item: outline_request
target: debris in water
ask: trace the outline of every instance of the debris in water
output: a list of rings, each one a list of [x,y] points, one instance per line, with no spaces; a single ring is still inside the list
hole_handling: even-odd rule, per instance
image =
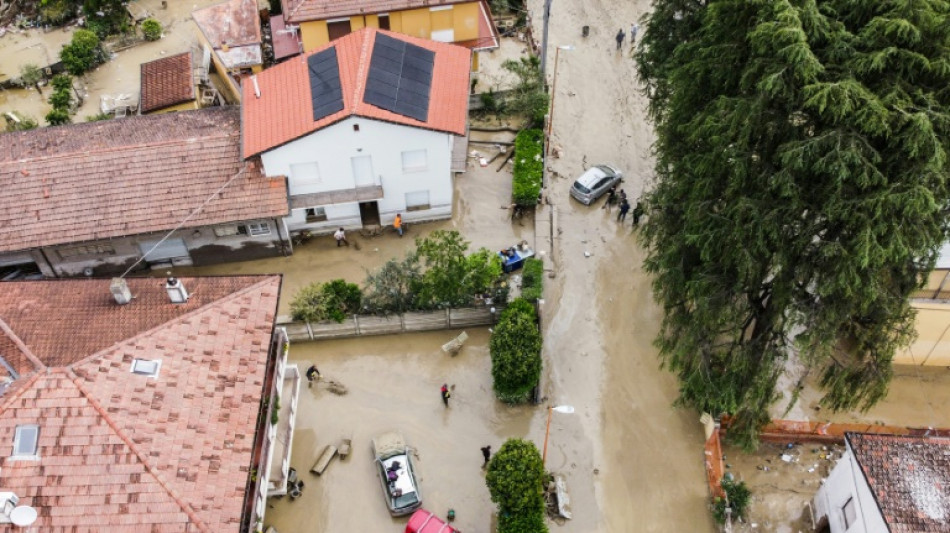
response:
[[[468,334],[464,331],[455,338],[451,340],[442,346],[443,353],[444,352],[454,356],[458,354],[464,344],[468,339]]]
[[[584,256],[588,258],[592,255],[590,251],[585,251],[584,254]]]
[[[792,456],[787,454],[783,454],[782,453],[781,458],[784,462],[791,462],[792,460]]]
[[[341,383],[334,380],[327,380],[326,382],[328,391],[334,394],[342,396],[342,395],[346,395],[348,391],[345,385]]]

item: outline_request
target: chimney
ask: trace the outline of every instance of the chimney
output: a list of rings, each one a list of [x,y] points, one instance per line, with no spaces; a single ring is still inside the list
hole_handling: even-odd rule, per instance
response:
[[[122,305],[128,304],[131,301],[132,297],[130,290],[125,279],[123,278],[112,278],[110,285],[110,290],[117,304]]]
[[[189,295],[183,284],[176,278],[170,276],[167,280],[165,287],[171,302],[176,304],[187,303]]]

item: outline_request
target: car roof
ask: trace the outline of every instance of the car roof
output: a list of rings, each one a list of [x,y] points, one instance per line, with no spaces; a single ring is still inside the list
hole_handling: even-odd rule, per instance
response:
[[[582,185],[589,188],[602,178],[607,176],[603,169],[597,166],[594,166],[585,171],[576,181]]]

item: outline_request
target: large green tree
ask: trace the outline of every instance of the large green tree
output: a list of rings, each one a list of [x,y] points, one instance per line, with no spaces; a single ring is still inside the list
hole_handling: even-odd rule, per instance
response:
[[[950,133],[950,2],[941,0],[656,0],[636,57],[656,128],[656,187],[648,194],[649,218],[642,235],[648,250],[646,269],[654,275],[654,294],[666,313],[657,342],[666,366],[680,377],[680,402],[703,410],[735,416],[733,438],[750,447],[778,397],[776,386],[792,354],[817,376],[825,391],[822,403],[834,409],[867,409],[886,395],[893,353],[913,337],[913,314],[907,299],[933,265],[938,248],[947,237],[948,157]]]

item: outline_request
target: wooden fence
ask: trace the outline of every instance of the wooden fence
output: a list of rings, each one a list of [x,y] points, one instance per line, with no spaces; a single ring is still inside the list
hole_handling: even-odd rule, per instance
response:
[[[285,328],[291,341],[307,341],[365,336],[464,328],[468,327],[494,325],[503,307],[485,306],[420,312],[410,312],[385,316],[367,315],[354,315],[340,323],[332,322],[294,322],[287,319],[278,318],[278,325]]]

